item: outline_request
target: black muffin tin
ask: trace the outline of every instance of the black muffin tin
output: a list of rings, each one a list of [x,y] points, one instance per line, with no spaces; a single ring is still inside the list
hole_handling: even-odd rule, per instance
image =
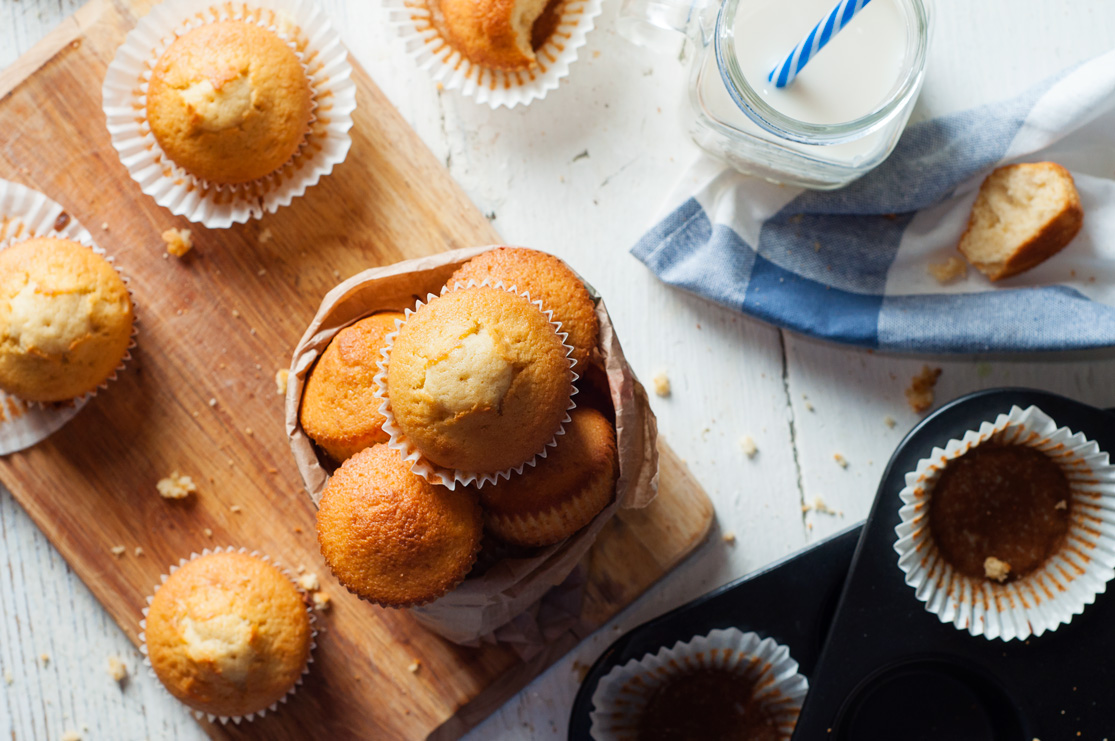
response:
[[[885,470],[871,513],[862,528],[855,527],[753,575],[747,576],[639,627],[617,640],[591,668],[576,698],[570,722],[569,739],[589,740],[591,700],[600,679],[616,666],[716,628],[734,627],[768,636],[787,646],[811,685],[794,734],[794,741],[1099,741],[1115,739],[1115,588],[1106,592],[1067,625],[1027,641],[987,640],[938,621],[905,583],[894,547],[904,478],[931,450],[1017,406],[1037,405],[1058,423],[1097,442],[1104,451],[1115,452],[1115,414],[1056,395],[1023,388],[977,392],[944,406],[919,424],[901,443]]]

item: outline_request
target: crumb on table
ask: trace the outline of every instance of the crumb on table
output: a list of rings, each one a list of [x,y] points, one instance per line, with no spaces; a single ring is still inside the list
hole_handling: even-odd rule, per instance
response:
[[[289,370],[285,368],[279,368],[275,374],[275,381],[277,393],[285,396],[288,386],[289,374]]]
[[[272,239],[273,235],[272,231],[269,227],[262,229],[258,236],[258,241],[260,244],[264,244],[268,242]]]
[[[206,537],[210,537],[210,539],[213,535],[213,532],[211,528],[207,527],[203,529],[203,533]]]
[[[319,580],[316,574],[312,572],[305,572],[296,580],[303,591],[311,592],[318,591],[320,588]]]
[[[77,731],[71,730],[66,730],[61,737],[61,741],[81,741],[81,735]]]
[[[159,495],[165,499],[183,499],[189,496],[189,494],[197,492],[197,486],[190,476],[181,475],[176,469],[167,477],[159,480],[156,485]]]
[[[142,547],[137,546],[134,550],[134,554],[136,557],[140,557],[144,556],[144,551]]]
[[[118,683],[122,683],[128,676],[128,671],[127,667],[119,657],[115,656],[108,656],[108,666],[107,670],[109,675]]]
[[[958,256],[951,256],[945,262],[937,263],[928,263],[927,270],[932,277],[940,284],[944,285],[966,277],[968,268],[965,260]]]
[[[235,513],[239,513],[243,510],[241,506],[237,504],[233,504],[229,508],[231,512]]]
[[[730,545],[734,545],[736,541],[736,537],[735,533],[730,531],[723,534],[722,539],[725,544]]]
[[[833,457],[837,465],[844,469],[848,469],[849,463],[845,457],[845,456],[840,453],[835,453]]]
[[[161,236],[166,244],[166,249],[168,253],[176,257],[182,257],[192,249],[193,245],[191,235],[191,230],[187,229],[182,229],[172,228],[163,232]]]
[[[119,557],[123,555],[126,551],[126,547],[122,545],[114,546],[110,549],[113,555]]]
[[[668,376],[664,373],[657,373],[652,380],[655,394],[660,397],[668,397],[671,393],[671,385]]]
[[[412,673],[417,673],[421,667],[421,663],[419,659],[413,659],[412,663],[407,667],[408,671]]]
[[[313,604],[314,610],[320,612],[329,609],[331,605],[331,600],[328,594],[321,590],[313,592],[311,596]]]
[[[891,429],[895,428],[897,423],[895,419],[890,415],[886,415],[883,421],[886,426]]]
[[[811,504],[803,505],[802,508],[803,514],[812,511],[821,514],[843,517],[843,512],[835,510],[828,506],[821,496],[816,496]]]
[[[1059,500],[1055,505],[1055,509],[1062,510],[1067,509],[1068,505],[1067,500]]]
[[[989,579],[1002,583],[1007,579],[1011,569],[1010,564],[992,556],[985,559],[984,564],[985,576]]]
[[[914,375],[909,386],[905,391],[905,395],[910,406],[916,413],[924,413],[932,407],[934,402],[934,388],[942,372],[942,368],[931,368],[925,364],[920,372]]]
[[[50,655],[46,653],[42,653],[40,656],[40,661],[44,666],[49,663],[51,659]]]
[[[749,459],[753,459],[757,455],[758,451],[757,445],[751,436],[745,436],[740,443],[742,451]]]

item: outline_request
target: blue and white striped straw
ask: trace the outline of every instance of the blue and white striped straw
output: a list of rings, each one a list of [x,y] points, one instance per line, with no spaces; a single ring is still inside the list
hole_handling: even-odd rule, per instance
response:
[[[839,31],[843,29],[860,10],[868,4],[871,0],[841,0],[835,8],[808,33],[783,62],[772,70],[768,76],[768,81],[774,82],[776,87],[781,88],[791,83],[813,56],[817,54]]]

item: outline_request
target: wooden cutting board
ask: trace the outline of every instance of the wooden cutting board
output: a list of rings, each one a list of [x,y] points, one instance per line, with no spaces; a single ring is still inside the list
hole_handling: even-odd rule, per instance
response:
[[[459,648],[420,628],[405,612],[382,610],[350,596],[330,575],[316,547],[313,506],[300,483],[283,430],[283,401],[273,381],[329,287],[362,269],[458,247],[499,242],[500,238],[357,64],[354,77],[359,91],[352,146],[346,162],[294,204],[258,221],[215,232],[191,225],[160,208],[130,179],[111,146],[100,105],[101,80],[116,48],[150,4],[139,0],[93,0],[0,76],[0,176],[43,191],[89,228],[131,281],[139,318],[139,344],[129,368],[62,430],[32,449],[0,460],[0,478],[134,642],[146,595],[172,562],[207,547],[232,544],[266,552],[291,568],[302,566],[318,575],[334,606],[322,615],[313,671],[290,703],[265,719],[236,727],[206,726],[213,738],[454,738],[480,721],[577,642],[571,634],[525,662],[507,645]],[[663,446],[660,496],[647,510],[624,512],[604,531],[586,560],[585,630],[597,628],[682,560],[703,540],[714,514],[709,500],[675,455]],[[200,492],[186,501],[163,501],[154,484],[175,469],[196,479]],[[171,226],[193,228],[196,248],[182,260],[165,257],[160,233]],[[120,544],[128,550],[117,558],[109,549]],[[260,243],[264,227],[274,238]]]

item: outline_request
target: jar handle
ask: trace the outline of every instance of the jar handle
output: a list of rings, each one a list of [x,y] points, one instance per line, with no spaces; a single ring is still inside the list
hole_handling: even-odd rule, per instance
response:
[[[617,19],[617,31],[631,43],[658,51],[675,51],[677,47],[677,34],[688,35],[689,21],[695,11],[703,4],[702,0],[623,0]]]

